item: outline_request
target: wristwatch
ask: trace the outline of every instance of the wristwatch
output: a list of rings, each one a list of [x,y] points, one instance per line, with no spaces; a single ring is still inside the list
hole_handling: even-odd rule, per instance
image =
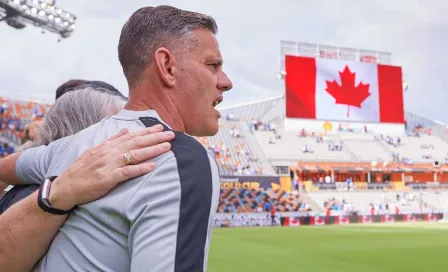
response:
[[[39,189],[38,200],[38,204],[40,208],[46,212],[57,215],[63,215],[67,214],[72,210],[65,210],[59,209],[52,207],[50,202],[49,199],[51,187],[52,182],[58,177],[54,176],[46,179],[45,180],[41,185]]]

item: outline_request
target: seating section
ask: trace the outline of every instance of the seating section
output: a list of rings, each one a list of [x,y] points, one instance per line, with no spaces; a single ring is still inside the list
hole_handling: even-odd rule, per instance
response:
[[[448,213],[448,192],[444,192],[424,191],[426,192],[422,192],[422,197],[427,204],[429,208],[436,210],[441,212]]]
[[[304,137],[299,136],[295,133],[279,130],[278,134],[281,138],[277,140],[273,132],[267,131],[255,131],[254,133],[266,156],[272,159],[287,160],[323,161],[350,161],[351,159],[350,154],[344,150],[344,146],[341,151],[331,151],[329,147],[331,141],[335,145],[339,145],[340,141],[337,137],[333,139],[333,136],[326,136],[322,137],[322,142],[317,142],[316,138],[308,135]],[[306,147],[310,152],[303,152]]]
[[[9,141],[17,145],[20,145],[26,126],[34,120],[41,119],[50,107],[50,105],[26,101],[2,98],[0,98],[0,136]]]
[[[435,159],[444,163],[448,161],[448,143],[443,140],[440,137],[421,133],[418,138],[413,134],[408,136],[404,135],[400,138],[400,144],[396,144],[397,139],[370,133],[342,133],[335,135],[319,136],[307,134],[301,137],[300,133],[286,132],[281,128],[277,128],[277,133],[275,134],[271,131],[255,131],[254,134],[266,157],[272,160],[290,160],[324,162],[362,162],[385,161],[392,162],[397,154],[399,160],[407,163],[411,162],[416,163],[432,163]],[[331,143],[333,145],[341,145],[341,151],[330,147]]]
[[[308,137],[297,137],[297,132],[282,132],[282,125],[286,111],[285,106],[285,96],[274,98],[220,110],[224,116],[250,123],[255,120],[267,122],[276,122],[277,130],[282,139],[277,139],[272,132],[260,131],[255,131],[254,135],[268,161],[280,164],[289,163],[294,161],[337,162],[347,163],[381,161],[393,161],[397,152],[401,161],[407,163],[411,161],[419,163],[432,163],[435,159],[448,162],[448,131],[445,124],[438,123],[407,112],[405,113],[406,131],[409,135],[403,135],[401,145],[396,148],[384,143],[372,130],[367,133],[351,132],[340,132],[336,135],[326,136],[337,143],[341,142],[343,146],[342,151],[335,152],[329,150],[327,141],[319,143]],[[428,149],[420,148],[426,144],[435,148]],[[302,152],[306,145],[312,152]],[[413,137],[418,134],[420,138]]]
[[[220,129],[218,134],[212,137],[198,137],[197,139],[214,154],[221,168],[223,175],[255,175],[263,173],[263,169],[260,164],[257,157],[253,155],[242,132],[238,128],[237,121],[227,120],[219,120]]]
[[[367,161],[392,161],[392,152],[384,148],[379,142],[373,140],[367,141],[369,140],[345,140],[344,142],[347,148],[352,151],[355,155],[358,161],[364,162]]]
[[[396,141],[395,137],[391,142],[387,137],[384,137],[384,135],[382,140],[387,147],[393,152],[398,154],[400,158],[408,158],[414,162],[418,162],[427,163],[432,161],[437,160],[444,162],[448,156],[448,144],[439,137],[425,134],[421,134],[417,137],[413,136],[400,137],[400,145],[394,144]]]
[[[10,154],[14,153],[16,151],[14,146],[12,145],[7,141],[1,140],[0,138],[0,158],[3,158],[9,155]]]
[[[448,211],[448,192],[419,191],[409,192],[399,192],[374,190],[370,191],[321,191],[304,193],[301,195],[294,193],[288,193],[282,190],[266,189],[261,188],[255,189],[221,189],[217,212],[226,213],[251,212],[270,212],[270,205],[274,205],[277,212],[323,212],[330,211],[332,215],[347,214],[355,212],[363,214],[371,214],[373,209],[374,214],[396,213],[397,211],[401,213],[432,212],[444,212]]]
[[[307,210],[309,206],[306,202],[301,201],[297,194],[288,193],[282,190],[275,190],[271,189],[265,190],[263,188],[255,189],[246,189],[240,188],[238,189],[221,189],[220,198],[218,206],[218,212],[228,213],[235,212],[268,212],[270,205],[274,205],[276,211],[285,212]]]
[[[357,211],[363,213],[371,213],[371,205],[374,205],[376,214],[380,211],[386,212],[386,203],[389,207],[389,211],[395,212],[394,207],[397,206],[400,212],[415,212],[420,210],[420,199],[417,193],[412,193],[406,194],[394,192],[369,191],[365,192],[337,192],[334,191],[330,192],[309,192],[308,195],[319,207],[325,210],[331,202],[343,203],[344,202],[349,203]],[[423,206],[427,206],[426,199],[424,200]],[[399,195],[399,199],[397,199],[397,194]]]

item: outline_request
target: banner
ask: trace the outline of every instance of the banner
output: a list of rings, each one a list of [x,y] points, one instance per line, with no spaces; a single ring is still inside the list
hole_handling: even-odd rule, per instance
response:
[[[326,224],[325,219],[327,217],[323,216],[315,216],[311,217],[311,225],[324,225]]]
[[[425,220],[428,221],[437,221],[441,219],[442,218],[441,214],[439,217],[437,214],[435,214],[429,213],[431,214],[426,214],[425,216]]]
[[[364,224],[368,224],[372,223],[372,216],[370,215],[360,215],[359,218],[359,223]]]
[[[430,221],[437,221],[443,218],[443,213],[423,214],[410,214],[388,215],[374,215],[376,216],[366,215],[338,216],[311,216],[303,214],[300,215],[292,213],[279,214],[275,215],[273,222],[270,213],[217,213],[214,222],[214,227],[244,227],[267,226],[273,226],[296,227],[310,225],[321,225],[344,224],[361,224],[382,223],[407,222]]]
[[[418,219],[414,216],[416,215],[410,214],[404,214],[403,217],[403,221],[410,222],[416,222],[417,220]]]
[[[270,188],[275,189],[280,189],[280,181],[279,176],[221,176],[221,189],[237,189],[241,188],[248,189],[256,189],[261,188],[266,189]]]
[[[295,218],[282,217],[283,226],[291,226],[290,220],[294,220],[301,225],[321,225],[344,224],[353,224],[351,223],[360,224],[383,223],[406,222],[429,221],[437,221],[443,218],[443,214],[441,213],[425,214],[398,214],[373,215],[375,216],[367,215],[336,216],[311,216]]]
[[[272,222],[271,214],[267,213],[217,213],[215,217],[214,227],[242,227],[265,226],[271,226],[275,225],[277,226],[281,225],[281,216],[277,214],[274,218],[274,222]]]
[[[287,227],[296,227],[301,225],[301,217],[282,217],[283,220],[281,220],[281,225]]]
[[[336,221],[335,224],[339,224],[341,225],[346,224],[350,224],[350,216],[339,216]]]
[[[385,223],[394,223],[395,221],[395,215],[391,215],[388,214],[384,215],[383,214],[382,222]]]

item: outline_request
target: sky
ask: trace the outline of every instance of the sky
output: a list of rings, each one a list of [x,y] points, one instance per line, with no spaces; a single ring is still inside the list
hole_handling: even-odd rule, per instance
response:
[[[55,90],[61,83],[73,78],[105,81],[115,86],[124,94],[128,94],[127,85],[118,60],[117,47],[120,32],[124,23],[135,10],[141,7],[165,4],[210,15],[216,19],[219,27],[218,39],[225,63],[224,68],[234,84],[234,88],[226,94],[222,106],[226,107],[279,96],[285,92],[284,82],[277,79],[276,75],[280,67],[280,40],[287,40],[368,49],[391,52],[393,65],[402,66],[404,79],[412,86],[405,94],[405,110],[428,118],[448,122],[445,106],[448,100],[448,91],[445,83],[448,79],[447,57],[448,45],[448,0],[259,0],[182,0],[151,1],[147,0],[58,0],[56,5],[78,16],[76,29],[71,37],[58,42],[58,35],[51,33],[42,34],[40,29],[29,25],[23,30],[16,30],[0,22],[0,95],[38,99],[48,102],[53,102]]]

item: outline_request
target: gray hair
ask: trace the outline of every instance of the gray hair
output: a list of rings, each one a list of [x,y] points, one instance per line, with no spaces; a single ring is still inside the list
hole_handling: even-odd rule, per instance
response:
[[[134,12],[125,24],[122,29],[118,47],[119,59],[130,88],[138,84],[145,69],[149,65],[152,56],[158,48],[165,47],[170,50],[185,49],[190,49],[193,44],[196,45],[192,31],[200,29],[204,29],[209,30],[216,35],[218,28],[215,20],[210,16],[198,13],[182,10],[171,6],[164,5],[155,7],[144,7]]]
[[[33,143],[33,146],[47,145],[56,140],[68,136],[73,135],[82,130],[100,121],[104,118],[111,114],[113,110],[118,111],[124,107],[126,101],[118,96],[109,94],[96,88],[87,87],[79,90],[69,92],[60,97],[48,111],[40,128],[38,140]]]

